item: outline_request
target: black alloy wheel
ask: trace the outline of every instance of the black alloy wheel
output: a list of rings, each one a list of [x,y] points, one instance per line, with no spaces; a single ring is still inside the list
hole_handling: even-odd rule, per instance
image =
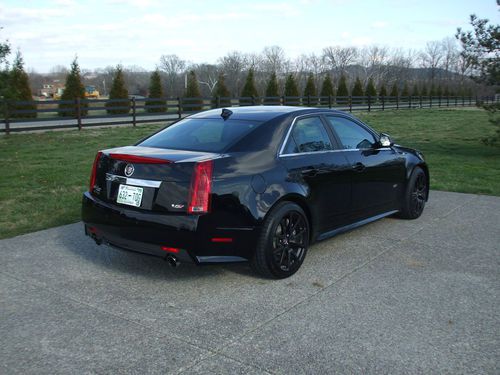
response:
[[[412,173],[408,183],[404,199],[402,203],[402,209],[400,213],[400,217],[407,219],[415,219],[421,216],[424,209],[427,198],[428,189],[427,184],[427,177],[424,171],[420,167],[416,167]]]
[[[291,276],[299,269],[303,262],[307,252],[309,241],[309,224],[306,216],[303,210],[296,204],[289,202],[282,202],[275,207],[264,222],[260,240],[252,262],[253,268],[265,277],[278,278],[285,278]]]

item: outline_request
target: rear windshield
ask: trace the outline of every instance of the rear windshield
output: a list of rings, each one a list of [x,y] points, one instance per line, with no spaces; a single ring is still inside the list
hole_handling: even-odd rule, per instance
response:
[[[232,144],[259,126],[261,122],[240,120],[206,119],[186,119],[178,122],[150,137],[139,144],[139,146],[173,149],[198,151],[217,152],[223,152]]]

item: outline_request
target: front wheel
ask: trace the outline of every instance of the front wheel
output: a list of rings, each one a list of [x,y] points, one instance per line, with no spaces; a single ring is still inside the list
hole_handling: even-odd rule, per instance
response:
[[[303,262],[309,245],[309,225],[307,217],[301,207],[296,204],[289,202],[282,202],[277,205],[268,215],[263,225],[262,230],[255,254],[252,260],[252,266],[257,272],[266,277],[273,278],[285,278],[291,276],[299,269]]]
[[[399,216],[405,219],[415,219],[421,216],[424,209],[427,198],[427,194],[428,190],[427,185],[427,178],[425,172],[419,167],[415,167],[410,177],[402,204],[402,209]]]

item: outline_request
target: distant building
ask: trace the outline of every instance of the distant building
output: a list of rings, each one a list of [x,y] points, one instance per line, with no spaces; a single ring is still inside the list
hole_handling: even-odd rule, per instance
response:
[[[57,81],[53,81],[55,82],[43,84],[41,89],[39,89],[39,96],[47,98],[53,98],[58,94],[60,95],[64,89],[65,85]]]

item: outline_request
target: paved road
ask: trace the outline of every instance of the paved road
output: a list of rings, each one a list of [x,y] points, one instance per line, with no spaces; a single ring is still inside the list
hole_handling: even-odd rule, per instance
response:
[[[500,374],[500,277],[500,198],[452,193],[433,192],[424,216],[412,222],[389,218],[313,246],[301,270],[289,280],[273,281],[256,278],[245,265],[170,268],[161,260],[95,245],[83,236],[80,223],[0,241],[0,374],[133,373],[313,374],[432,373]]]

